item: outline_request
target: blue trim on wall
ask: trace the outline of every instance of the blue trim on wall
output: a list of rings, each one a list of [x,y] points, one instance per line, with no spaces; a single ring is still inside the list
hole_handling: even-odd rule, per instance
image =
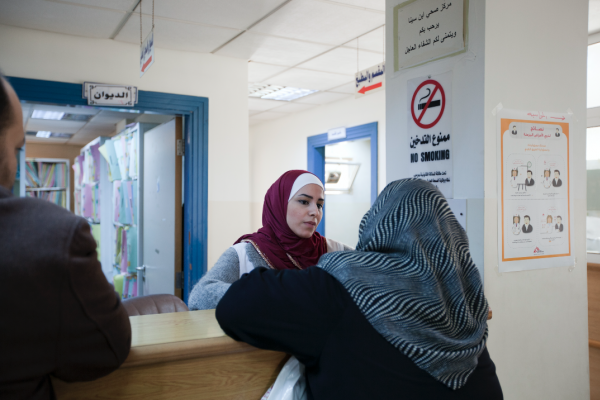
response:
[[[369,138],[371,147],[371,204],[373,204],[377,198],[378,170],[378,163],[377,152],[378,146],[377,142],[378,136],[378,123],[375,122],[346,129],[346,138],[329,141],[327,137],[327,133],[313,136],[307,138],[307,170],[313,173],[324,182],[325,174],[325,146],[346,141]],[[325,236],[325,219],[323,218],[316,231]]]
[[[156,113],[182,115],[184,120],[185,134],[185,175],[183,180],[184,188],[184,231],[183,268],[185,280],[183,292],[186,303],[193,285],[207,272],[207,227],[208,183],[208,99],[201,97],[146,91],[139,90],[138,95],[138,104],[127,109],[156,112]],[[60,105],[87,105],[87,100],[82,98],[82,84],[69,83],[12,77],[7,77],[21,100],[31,102],[39,102]]]

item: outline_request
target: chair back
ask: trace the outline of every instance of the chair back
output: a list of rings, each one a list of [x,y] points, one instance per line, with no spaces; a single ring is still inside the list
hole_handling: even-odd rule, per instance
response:
[[[157,314],[178,312],[189,311],[189,309],[183,301],[174,295],[166,294],[157,294],[130,298],[123,300],[123,304],[129,316],[133,316]]]

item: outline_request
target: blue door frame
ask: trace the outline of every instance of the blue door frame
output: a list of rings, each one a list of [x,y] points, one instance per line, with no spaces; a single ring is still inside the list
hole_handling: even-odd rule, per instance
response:
[[[185,135],[185,175],[183,179],[184,191],[184,241],[183,258],[184,286],[183,291],[186,304],[191,289],[207,270],[207,213],[208,191],[208,98],[139,90],[138,95],[138,104],[129,109],[167,114],[181,115],[184,119]],[[70,83],[11,77],[7,77],[21,100],[59,105],[87,105],[87,100],[82,98],[82,85]]]
[[[346,141],[361,139],[370,139],[371,157],[371,203],[372,205],[377,197],[378,171],[378,163],[377,152],[378,146],[377,142],[378,134],[378,123],[375,122],[346,129],[346,138],[329,141],[327,133],[313,136],[307,138],[307,170],[315,175],[324,182],[325,180],[325,146]],[[323,218],[317,229],[321,235],[325,235],[325,219]]]

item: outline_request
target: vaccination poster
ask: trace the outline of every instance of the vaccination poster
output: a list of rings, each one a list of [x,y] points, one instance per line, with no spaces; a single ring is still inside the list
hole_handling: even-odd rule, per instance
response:
[[[571,246],[571,220],[569,146],[569,127],[570,115],[562,114],[508,110],[503,109],[498,112],[498,180],[499,206],[498,212],[499,244],[499,272],[505,272],[564,266],[572,265]]]

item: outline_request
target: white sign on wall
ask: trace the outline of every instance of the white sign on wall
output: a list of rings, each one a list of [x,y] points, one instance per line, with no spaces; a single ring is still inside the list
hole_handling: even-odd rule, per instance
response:
[[[154,44],[153,29],[148,35],[144,41],[140,49],[140,78],[147,71],[154,62],[155,57],[154,56]]]
[[[497,129],[498,147],[498,192],[500,196],[498,204],[499,272],[505,272],[574,265],[571,249],[571,235],[572,227],[570,195],[570,164],[569,159],[570,115],[539,112],[532,112],[502,109],[498,113]]]
[[[409,140],[408,148],[410,161],[409,168],[409,176],[426,180],[436,186],[446,198],[453,198],[453,157],[451,137],[452,123],[451,91],[452,73],[448,72],[437,76],[412,79],[407,82],[408,124],[407,128]]]
[[[465,47],[463,33],[464,29],[463,0],[417,0],[403,3],[394,8],[394,38],[395,42],[394,53],[395,71],[417,65],[463,51]]]
[[[382,61],[382,63],[363,70],[355,74],[355,97],[358,98],[371,93],[382,90],[384,89],[385,81],[384,77],[385,73],[385,65]]]
[[[132,107],[137,103],[137,87],[133,86],[104,84],[85,82],[83,86],[83,98],[87,98],[89,105]]]
[[[344,127],[339,127],[341,128],[336,128],[328,130],[328,141],[329,141],[346,138],[346,128]]]

